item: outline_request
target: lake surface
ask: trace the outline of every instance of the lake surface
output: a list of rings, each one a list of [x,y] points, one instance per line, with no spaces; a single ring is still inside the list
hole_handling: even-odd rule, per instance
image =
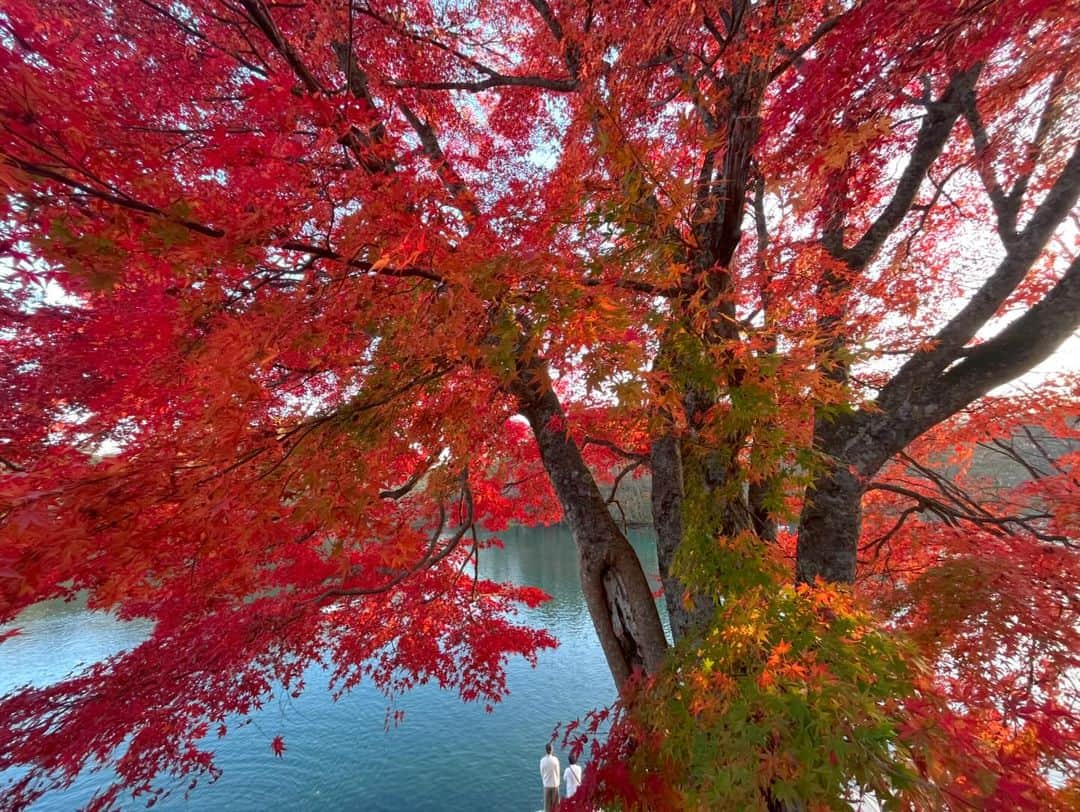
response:
[[[218,782],[201,781],[186,802],[180,790],[156,803],[155,810],[361,810],[397,812],[416,810],[535,810],[542,806],[538,764],[555,723],[572,720],[614,700],[614,688],[580,592],[575,549],[567,531],[561,527],[504,532],[505,550],[484,550],[480,559],[481,577],[539,586],[553,599],[534,610],[522,610],[523,621],[550,629],[561,642],[557,649],[542,654],[535,670],[519,659],[508,665],[509,695],[491,714],[431,685],[419,688],[398,701],[406,716],[402,726],[385,730],[385,698],[365,684],[334,703],[324,689],[326,678],[315,669],[307,675],[308,690],[297,700],[283,694],[253,717],[252,725],[231,729],[227,737],[215,743],[217,765],[224,771]],[[47,684],[78,668],[135,644],[148,632],[146,624],[121,624],[109,616],[62,603],[32,607],[19,622],[24,633],[0,645],[0,695],[25,682]],[[72,810],[85,804],[106,778],[91,773],[80,778],[69,790],[44,797],[33,810]],[[652,536],[640,532],[631,538],[647,572],[655,581],[657,568]],[[280,733],[288,746],[284,758],[274,758],[269,741]],[[144,801],[128,799],[124,808],[144,809]]]

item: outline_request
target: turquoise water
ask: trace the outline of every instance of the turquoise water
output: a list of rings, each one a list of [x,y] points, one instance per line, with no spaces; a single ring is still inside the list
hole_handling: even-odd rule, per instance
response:
[[[538,763],[554,726],[612,702],[614,688],[580,593],[574,544],[563,528],[550,528],[504,533],[505,550],[485,550],[480,561],[482,577],[538,586],[551,594],[554,600],[522,615],[531,624],[549,627],[561,642],[556,650],[542,654],[536,670],[517,660],[509,665],[509,696],[490,714],[432,686],[424,686],[401,699],[397,707],[406,713],[404,724],[386,731],[383,695],[365,685],[334,703],[324,689],[326,678],[314,670],[307,676],[308,691],[297,700],[284,695],[267,705],[247,727],[232,728],[226,738],[215,743],[217,762],[224,772],[217,782],[202,781],[185,802],[182,789],[156,803],[155,810],[358,810],[406,812],[413,810],[532,810],[542,807]],[[0,645],[0,695],[25,682],[42,684],[57,680],[78,667],[135,644],[148,630],[143,624],[121,624],[110,617],[63,604],[34,607],[19,623],[24,633]],[[85,804],[105,779],[100,775],[82,775],[70,789],[44,797],[33,810],[71,810]],[[648,574],[656,578],[655,549],[649,534],[637,534],[632,540]],[[280,760],[270,752],[270,739],[283,734],[288,750]],[[144,801],[128,799],[124,808],[144,809]]]

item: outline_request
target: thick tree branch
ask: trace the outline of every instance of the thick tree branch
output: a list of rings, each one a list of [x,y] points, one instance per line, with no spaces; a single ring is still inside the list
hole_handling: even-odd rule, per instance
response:
[[[480,212],[477,200],[466,183],[446,158],[434,129],[430,124],[422,119],[405,103],[399,101],[399,108],[419,137],[423,151],[457,206],[463,213],[474,217],[479,216]]]
[[[821,22],[805,42],[787,54],[784,60],[777,65],[770,71],[769,78],[770,82],[774,81],[794,65],[798,64],[804,55],[812,48],[827,34],[835,28],[846,15],[846,12]]]
[[[315,95],[322,95],[326,92],[315,75],[306,65],[297,51],[278,28],[264,0],[240,0],[249,18],[287,63],[308,93]],[[382,140],[386,132],[380,122],[367,133],[363,133],[353,126],[339,138],[339,142],[348,149],[359,163],[372,175],[391,168],[392,164],[372,154],[372,145]],[[367,103],[370,109],[374,112],[374,103],[367,91],[365,79],[358,69],[354,75],[355,62],[352,54],[345,45],[346,54],[340,47],[335,47],[339,60],[343,60],[342,69],[346,74],[350,92]]]
[[[279,29],[273,19],[269,9],[262,0],[240,0],[251,22],[255,25],[287,63],[309,93],[318,94],[323,93],[323,87]]]
[[[578,48],[567,40],[563,27],[555,15],[550,5],[544,0],[529,0],[530,5],[536,10],[553,36],[563,48],[563,59],[572,77],[576,80],[580,79],[581,63],[581,57]]]
[[[772,322],[772,298],[769,289],[772,278],[768,274],[767,255],[770,243],[770,238],[764,202],[765,182],[759,175],[754,187],[753,210],[756,240],[755,259],[755,268],[759,277],[757,283],[761,305],[760,309],[764,316],[766,327]],[[775,339],[772,339],[768,348],[770,352],[775,351]]]
[[[668,646],[652,597],[652,591],[635,552],[612,518],[591,472],[581,456],[580,448],[567,430],[565,413],[553,387],[543,358],[522,353],[517,366],[517,376],[507,384],[508,391],[517,399],[519,410],[528,420],[539,448],[542,461],[562,506],[579,552],[580,573],[583,594],[617,687],[621,689],[637,667],[652,675],[661,667]]]
[[[0,464],[14,472],[21,472],[25,471],[25,468],[19,464],[2,457],[0,457]]]
[[[1035,135],[1026,152],[1026,167],[1017,178],[1007,197],[1009,205],[1014,211],[1018,211],[1044,147],[1052,126],[1060,111],[1063,96],[1067,88],[1066,81],[1067,71],[1060,71],[1053,77],[1048,93],[1048,97],[1038,123]]]
[[[728,269],[741,237],[748,181],[750,177],[753,151],[757,143],[760,126],[760,108],[765,87],[764,74],[753,66],[747,66],[735,81],[726,118],[725,148],[722,162],[718,169],[711,196],[717,205],[712,221],[699,225],[699,243],[705,248],[703,260],[722,269],[720,283],[715,293],[726,294],[731,283]],[[725,308],[725,316],[734,316],[733,308]]]
[[[927,376],[939,373],[960,356],[964,347],[996,313],[1023,280],[1053,234],[1080,197],[1080,145],[1074,150],[1064,169],[1020,235],[1011,241],[1009,251],[998,267],[966,304],[934,337],[931,348],[917,353],[908,360],[882,392],[881,403],[890,402],[896,393],[905,391]]]
[[[559,78],[519,75],[504,75],[493,71],[487,78],[481,80],[435,81],[427,81],[396,79],[388,79],[387,84],[393,87],[427,90],[457,90],[477,93],[500,87],[531,87],[560,92],[571,92],[579,89],[579,82],[572,78]]]
[[[1080,255],[1072,261],[1064,275],[1045,297],[989,340],[966,351],[962,359],[942,374],[916,373],[908,365],[882,389],[874,410],[861,412],[849,420],[838,424],[829,449],[833,456],[855,466],[864,477],[873,476],[887,460],[928,429],[945,420],[989,391],[1018,377],[1046,359],[1060,344],[1080,327],[1080,260]]]
[[[976,68],[954,77],[940,100],[931,104],[917,136],[910,160],[902,173],[892,197],[884,209],[852,248],[843,248],[842,244],[829,246],[831,253],[854,270],[862,270],[867,266],[910,210],[920,187],[927,176],[933,163],[942,152],[956,121],[962,112],[961,101],[974,85],[980,69]]]
[[[963,99],[964,115],[972,134],[978,174],[991,201],[998,223],[999,234],[1004,244],[1009,245],[1015,235],[1016,217],[1016,210],[1010,208],[1008,199],[996,177],[993,167],[989,159],[989,139],[978,108],[975,93],[966,93]]]
[[[556,40],[561,42],[564,38],[564,32],[561,25],[550,6],[545,0],[529,0],[530,5],[538,12],[545,24]]]
[[[380,498],[386,499],[397,500],[411,492],[415,486],[419,483],[431,468],[436,460],[436,456],[431,456],[420,467],[406,482],[396,488],[383,490],[379,492]]]
[[[372,175],[394,171],[395,164],[392,159],[379,156],[372,147],[386,143],[386,128],[382,120],[376,120],[365,132],[354,126],[340,138],[339,142],[348,148],[367,171]],[[374,100],[370,92],[367,74],[358,64],[351,44],[346,42],[335,42],[331,45],[337,58],[339,68],[346,76],[346,87],[351,96],[362,102],[372,116],[378,115]]]
[[[977,100],[973,91],[964,97],[964,115],[972,134],[978,173],[990,199],[997,219],[999,235],[1006,248],[1010,248],[1017,237],[1017,224],[1020,207],[1053,122],[1064,86],[1065,72],[1059,72],[1054,76],[1049,89],[1047,101],[1040,116],[1035,134],[1026,152],[1026,168],[1019,174],[1010,191],[1006,193],[997,179],[991,161],[990,139],[978,109]]]
[[[680,58],[674,58],[672,62],[672,69],[677,77],[684,86],[689,96],[693,106],[708,135],[714,134],[719,128],[719,123],[709,105],[708,100],[702,92],[694,75],[689,72]]]
[[[711,190],[715,163],[716,149],[708,149],[703,157],[696,182],[694,197],[695,201],[692,216],[692,222],[698,222],[706,216]]]
[[[1046,359],[1060,344],[1080,327],[1080,255],[1072,261],[1063,277],[1045,297],[1012,322],[993,338],[968,350],[964,358],[944,374],[941,381],[944,390],[940,399],[945,408],[955,411],[999,385],[1006,383]]]

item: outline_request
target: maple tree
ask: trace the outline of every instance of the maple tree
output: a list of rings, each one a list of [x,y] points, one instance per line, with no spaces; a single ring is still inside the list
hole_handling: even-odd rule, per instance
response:
[[[1053,376],[1025,393],[992,394],[1045,359],[1080,325],[1078,7],[1072,0],[793,0],[782,2],[430,2],[211,0],[8,0],[0,12],[0,248],[1,252],[0,621],[41,600],[86,594],[89,606],[156,622],[141,646],[51,686],[26,689],[0,700],[0,766],[28,765],[5,801],[18,808],[91,764],[110,763],[119,777],[95,802],[110,806],[124,789],[153,793],[155,776],[214,772],[202,737],[259,705],[276,683],[300,691],[308,664],[328,661],[337,690],[370,679],[390,694],[433,679],[469,700],[498,701],[508,656],[536,657],[552,637],[514,622],[514,606],[543,600],[538,590],[476,579],[473,567],[492,530],[564,518],[579,549],[582,590],[622,702],[586,787],[593,797],[652,807],[839,806],[854,788],[901,806],[1068,808],[1080,745],[1076,587],[1080,583],[1077,374]],[[672,646],[666,640],[648,578],[610,510],[625,476],[647,469]],[[984,480],[970,455],[983,446],[1026,473],[1006,489]]]

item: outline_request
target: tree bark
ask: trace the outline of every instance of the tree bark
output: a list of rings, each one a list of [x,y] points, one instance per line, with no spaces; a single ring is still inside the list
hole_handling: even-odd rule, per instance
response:
[[[1020,285],[1080,196],[1080,149],[1078,145],[1021,231],[1016,233],[1014,202],[1004,199],[1002,190],[991,183],[988,190],[996,211],[1005,257],[960,311],[941,328],[927,347],[914,353],[880,391],[873,407],[830,423],[815,422],[814,446],[827,456],[828,467],[807,490],[798,538],[796,568],[798,580],[811,583],[815,578],[849,583],[854,580],[861,519],[861,499],[870,480],[891,457],[927,431],[998,386],[1018,377],[1048,357],[1080,324],[1080,257],[1075,258],[1052,289],[994,337],[975,346],[968,345]],[[979,150],[985,149],[985,135],[975,103],[975,86],[982,67],[954,76],[941,100],[930,104],[912,155],[893,196],[878,219],[851,248],[844,248],[842,224],[826,237],[826,247],[853,272],[861,274],[910,211],[917,192],[961,115],[967,118]],[[840,318],[831,315],[819,325],[826,334],[836,329]],[[839,294],[848,281],[835,279],[832,294]],[[837,365],[836,380],[847,380],[846,366]],[[838,350],[845,342],[834,333],[831,350]]]
[[[832,582],[851,583],[855,577],[857,548],[861,526],[861,499],[872,477],[893,457],[921,435],[1001,384],[1018,377],[1044,360],[1080,326],[1080,257],[1075,258],[1057,284],[1036,304],[988,341],[966,350],[957,347],[955,365],[935,375],[918,380],[912,375],[898,375],[883,389],[873,408],[815,428],[815,445],[830,458],[829,468],[807,489],[798,537],[796,569],[798,581],[812,583],[817,576]]]
[[[818,479],[807,492],[800,520],[796,559],[796,578],[798,582],[813,584],[817,578],[836,583],[851,583],[855,579],[857,544],[861,529],[861,501],[865,488],[851,471],[838,461],[829,472]]]
[[[729,448],[704,447],[696,442],[705,415],[717,404],[721,381],[712,386],[693,383],[694,372],[686,367],[688,348],[678,346],[675,336],[692,337],[720,346],[739,341],[731,264],[740,240],[753,151],[760,125],[760,109],[767,77],[759,64],[743,69],[732,83],[731,114],[725,125],[726,150],[718,167],[710,155],[702,165],[693,217],[697,248],[686,255],[679,239],[673,241],[687,268],[679,285],[685,291],[705,290],[702,302],[709,315],[703,337],[691,325],[694,320],[674,321],[662,340],[656,367],[670,373],[680,389],[690,437],[681,439],[670,430],[654,441],[651,452],[653,524],[657,534],[658,560],[675,641],[707,626],[716,606],[711,594],[689,589],[672,572],[672,563],[688,532],[702,531],[705,535],[730,534],[753,526],[750,510],[741,493],[731,494],[738,446],[745,438],[732,438]],[[713,131],[716,122],[712,112],[700,104],[696,108],[706,130]],[[694,527],[687,527],[687,498],[703,515],[693,516]],[[722,385],[738,385],[739,373],[734,371]],[[676,313],[689,305],[688,300],[675,301]]]
[[[693,630],[704,625],[713,611],[713,602],[701,595],[691,596],[689,601],[683,599],[687,591],[685,585],[672,571],[672,564],[683,539],[684,523],[682,514],[685,495],[682,457],[679,439],[669,433],[654,441],[651,452],[650,465],[652,473],[651,500],[653,523],[657,538],[658,563],[673,639],[677,642]]]
[[[668,646],[651,589],[636,553],[615,522],[577,445],[567,432],[565,414],[555,393],[543,362],[534,358],[519,365],[519,376],[509,387],[535,436],[545,468],[563,508],[565,517],[578,550],[582,591],[615,684],[620,691],[636,669],[654,675],[663,665]]]

